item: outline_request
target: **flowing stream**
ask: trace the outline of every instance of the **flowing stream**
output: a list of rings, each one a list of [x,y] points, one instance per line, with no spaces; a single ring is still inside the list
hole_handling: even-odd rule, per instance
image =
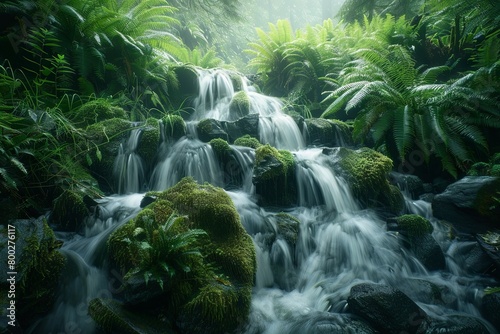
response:
[[[303,135],[292,118],[282,112],[279,100],[256,93],[251,86],[243,82],[242,89],[246,91],[251,101],[250,112],[259,115],[259,141],[292,151],[297,166],[296,171],[298,203],[294,208],[264,208],[257,205],[252,177],[254,149],[230,145],[237,162],[235,167],[241,182],[229,182],[228,171],[220,166],[210,145],[198,139],[195,126],[201,119],[212,118],[222,121],[231,120],[229,105],[235,89],[229,75],[223,71],[207,71],[199,74],[200,93],[195,102],[195,112],[188,126],[188,134],[174,143],[165,141],[159,145],[155,165],[147,175],[136,149],[141,130],[132,130],[128,142],[122,144],[114,169],[120,194],[103,198],[94,215],[87,220],[83,233],[58,233],[57,237],[65,241],[62,250],[69,261],[54,309],[30,328],[29,333],[92,333],[96,331],[94,321],[86,314],[89,301],[97,297],[110,298],[120,287],[122,273],[110,272],[106,262],[106,240],[112,231],[136,215],[144,192],[148,190],[163,190],[174,185],[184,176],[191,176],[200,182],[207,182],[225,188],[232,199],[240,215],[242,223],[254,240],[258,265],[249,323],[241,330],[245,333],[291,333],[298,328],[306,334],[326,312],[341,313],[346,311],[346,300],[353,285],[363,282],[385,283],[400,288],[422,307],[427,313],[437,317],[452,313],[461,313],[480,317],[478,306],[482,292],[488,282],[466,271],[463,259],[471,244],[447,238],[446,229],[433,219],[430,206],[427,202],[407,200],[407,212],[420,214],[430,219],[434,227],[433,237],[438,241],[446,256],[446,270],[429,272],[413,257],[402,249],[394,233],[387,230],[386,224],[373,211],[360,209],[346,182],[332,171],[322,157],[321,148],[307,147]],[[266,234],[277,230],[275,213],[285,211],[300,221],[298,238],[294,247],[282,238],[278,238],[270,245],[266,243]],[[442,288],[446,300],[440,305],[433,305],[419,293],[418,285],[423,279]]]

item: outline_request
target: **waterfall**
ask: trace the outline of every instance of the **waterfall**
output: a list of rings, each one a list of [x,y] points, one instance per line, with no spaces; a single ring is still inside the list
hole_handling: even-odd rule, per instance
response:
[[[114,165],[113,175],[114,175],[118,185],[118,193],[122,194],[125,193],[134,193],[144,191],[145,174],[143,161],[136,151],[141,134],[141,129],[133,129],[130,135],[125,147],[121,144],[119,148],[119,152]]]
[[[200,71],[199,80],[200,91],[194,103],[195,111],[187,125],[187,135],[175,141],[164,136],[156,154],[155,165],[146,171],[136,150],[142,134],[139,129],[132,130],[128,141],[120,147],[114,170],[119,193],[128,195],[106,197],[100,202],[96,214],[88,220],[81,234],[58,233],[58,237],[65,241],[62,251],[68,259],[67,271],[55,305],[51,313],[36,322],[28,333],[73,332],[96,333],[95,323],[87,314],[87,307],[90,300],[97,297],[111,297],[120,284],[121,273],[109,273],[106,261],[106,240],[113,230],[136,215],[144,192],[148,190],[162,191],[174,185],[185,176],[191,176],[201,183],[207,182],[225,189],[235,205],[244,227],[252,238],[256,249],[257,269],[249,321],[240,333],[251,334],[305,333],[318,329],[313,325],[344,313],[351,287],[362,282],[384,283],[400,288],[413,299],[429,314],[437,316],[458,312],[479,316],[476,297],[469,293],[485,287],[464,269],[462,257],[472,245],[466,242],[449,240],[446,236],[447,230],[432,217],[430,205],[423,201],[407,200],[407,211],[429,218],[434,227],[433,235],[446,254],[447,269],[429,273],[420,262],[401,247],[396,234],[387,230],[386,223],[371,209],[361,209],[344,179],[335,173],[332,160],[320,148],[306,147],[303,134],[307,137],[307,127],[300,129],[291,117],[283,113],[281,101],[256,93],[243,79],[241,88],[250,98],[250,113],[259,115],[259,141],[292,151],[296,164],[295,173],[298,207],[276,208],[258,206],[252,178],[255,149],[232,145],[229,162],[221,164],[210,144],[199,141],[195,127],[203,118],[213,118],[220,121],[230,121],[229,104],[236,91],[233,81],[225,70]],[[422,299],[414,285],[423,280],[436,285],[445,291],[443,305],[434,305]],[[277,217],[284,213],[298,219],[296,240],[290,241],[282,235]]]

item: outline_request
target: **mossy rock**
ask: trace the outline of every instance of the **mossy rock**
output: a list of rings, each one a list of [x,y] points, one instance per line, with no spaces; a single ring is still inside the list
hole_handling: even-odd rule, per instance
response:
[[[490,173],[491,176],[500,177],[500,164],[495,164],[491,166]]]
[[[500,153],[496,153],[492,155],[490,159],[490,163],[493,165],[500,164]]]
[[[433,227],[427,218],[414,214],[407,214],[395,218],[394,220],[398,227],[399,231],[405,238],[403,241],[403,245],[410,250],[415,257],[429,270],[439,270],[445,268],[446,263],[444,255],[439,245],[433,237],[432,235]]]
[[[172,334],[176,332],[171,329],[171,324],[165,321],[160,320],[155,316],[136,309],[132,310],[127,309],[119,302],[115,300],[97,298],[90,301],[88,309],[90,315],[104,332],[131,334],[154,334],[159,333]]]
[[[166,285],[165,293],[161,298],[161,303],[170,307],[177,323],[186,333],[220,333],[232,330],[247,318],[250,306],[251,293],[256,269],[255,249],[252,240],[243,227],[238,214],[230,198],[223,189],[208,184],[200,185],[191,178],[184,178],[175,186],[165,191],[148,194],[157,198],[140,212],[136,217],[113,232],[108,241],[108,247],[111,260],[125,272],[130,272],[140,263],[141,257],[140,249],[132,247],[126,238],[132,238],[137,229],[152,223],[156,226],[164,223],[173,212],[184,217],[175,229],[180,233],[194,229],[203,229],[208,235],[200,244],[203,260],[192,264],[190,271],[171,277]],[[158,306],[157,302],[152,301],[151,304]]]
[[[212,139],[209,143],[211,146],[216,156],[219,160],[220,161],[225,161],[228,157],[232,150],[228,143],[225,140],[218,138],[214,139]]]
[[[16,245],[16,302],[17,320],[22,324],[32,321],[38,315],[48,312],[55,301],[57,290],[66,261],[65,257],[58,250],[63,243],[56,239],[53,230],[48,226],[45,216],[37,219],[11,221],[10,224],[15,227]],[[8,281],[6,266],[0,275],[2,291]],[[0,251],[2,258],[7,259],[7,241],[1,242]]]
[[[389,184],[388,177],[393,165],[392,160],[386,156],[369,148],[363,148],[356,150],[352,150],[345,148],[340,148],[335,158],[339,160],[337,165],[340,172],[348,182],[355,197],[363,204],[372,207],[381,207],[393,208],[395,212],[400,209],[401,198],[396,189]]]
[[[160,140],[160,128],[159,121],[153,118],[149,118],[143,125],[139,142],[137,146],[136,152],[142,157],[143,161],[149,162],[153,161],[157,151]]]
[[[430,234],[433,232],[433,228],[430,222],[425,218],[421,216],[414,214],[407,214],[395,218],[396,222],[401,229],[401,233],[410,238],[418,237]]]
[[[186,123],[182,117],[178,115],[167,115],[162,118],[163,128],[164,133],[166,137],[175,140],[177,140],[186,135],[187,131]]]
[[[283,150],[278,150],[268,144],[259,147],[255,153],[255,165],[253,175],[253,182],[256,187],[256,193],[259,197],[259,201],[261,205],[268,206],[279,205],[288,206],[296,204],[297,200],[297,194],[295,178],[295,163],[293,155],[289,151]]]
[[[87,161],[92,174],[99,182],[101,189],[105,189],[109,191],[113,191],[110,180],[113,180],[113,169],[115,159],[119,151],[120,145],[126,141],[130,135],[130,131],[134,127],[133,123],[122,119],[115,118],[115,119],[106,120],[89,126],[85,131],[90,142],[81,144],[87,147]]]
[[[204,142],[208,142],[213,139],[219,138],[227,141],[229,137],[223,128],[221,122],[217,120],[213,119],[204,119],[198,123],[197,130],[199,139]]]
[[[278,228],[277,233],[278,237],[282,237],[290,246],[295,247],[297,241],[300,228],[300,221],[296,217],[284,212],[280,212],[275,215],[276,219],[277,227]]]
[[[51,223],[57,225],[59,229],[63,230],[76,232],[80,229],[86,217],[91,213],[84,202],[82,195],[74,191],[67,190],[55,199],[50,219]]]
[[[249,147],[255,149],[259,148],[262,145],[259,140],[249,135],[245,135],[243,136],[238,138],[234,141],[234,145],[241,146]]]
[[[342,121],[319,118],[309,118],[304,120],[307,126],[308,134],[308,144],[311,145],[333,147],[352,145],[352,140],[351,127]]]
[[[70,116],[76,125],[83,128],[89,125],[113,118],[127,119],[127,115],[124,109],[113,105],[110,100],[102,98],[97,99],[93,100],[86,103],[74,111],[70,113]]]
[[[245,91],[239,91],[233,96],[229,106],[230,119],[238,119],[247,115],[250,113],[250,105],[251,107],[250,99],[248,95]]]

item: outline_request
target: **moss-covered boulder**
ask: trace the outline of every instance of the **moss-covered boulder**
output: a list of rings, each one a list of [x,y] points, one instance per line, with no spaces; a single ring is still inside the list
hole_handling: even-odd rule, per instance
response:
[[[351,127],[342,121],[319,118],[309,118],[304,120],[307,128],[307,145],[333,147],[352,145],[352,131]]]
[[[401,193],[397,187],[390,185],[389,180],[389,174],[392,169],[392,160],[386,156],[369,148],[362,148],[357,150],[353,150],[345,148],[331,150],[329,149],[324,149],[324,153],[331,156],[334,163],[334,167],[347,181],[355,197],[363,206],[379,208],[383,208],[387,213],[394,214],[399,214],[404,208],[404,199]]]
[[[178,115],[167,115],[162,118],[163,129],[165,137],[173,140],[177,140],[186,135],[187,129],[186,124],[182,117]]]
[[[151,309],[163,307],[164,316],[170,317],[184,333],[221,333],[232,330],[248,316],[256,266],[255,251],[252,240],[243,228],[233,203],[224,190],[208,184],[200,185],[191,178],[184,178],[175,186],[163,192],[152,194],[157,199],[139,213],[137,217],[116,230],[108,240],[110,259],[131,277],[144,259],[138,243],[129,242],[145,229],[151,230],[152,240],[161,236],[159,229],[174,213],[183,217],[171,227],[173,239],[177,233],[180,238],[190,231],[201,230],[207,234],[201,240],[192,246],[203,255],[189,263],[189,270],[177,270],[176,274],[162,277],[164,291],[142,306]]]
[[[85,203],[81,194],[75,191],[67,190],[54,200],[53,208],[50,217],[51,223],[57,225],[60,230],[77,232],[80,229],[85,219],[91,213]]]
[[[234,94],[230,102],[229,107],[230,119],[234,120],[238,119],[247,115],[250,113],[250,105],[251,107],[250,99],[248,95],[245,91],[240,91]]]
[[[137,146],[136,151],[141,157],[145,162],[152,162],[157,152],[160,139],[160,125],[158,120],[154,118],[148,118],[141,127],[141,133],[139,141]]]
[[[98,181],[102,189],[106,191],[113,191],[113,186],[110,180],[113,180],[113,170],[115,158],[118,154],[121,144],[127,140],[130,134],[130,130],[134,127],[133,123],[122,119],[115,118],[90,125],[86,130],[88,141],[80,144],[81,148],[85,147],[89,168],[94,176]]]
[[[401,234],[404,237],[402,241],[403,245],[412,252],[413,255],[429,270],[435,270],[444,269],[446,263],[444,255],[439,245],[432,236],[433,228],[432,224],[424,217],[414,214],[407,214],[389,220],[389,224],[393,222],[397,225],[396,228]]]
[[[220,121],[213,119],[204,119],[198,123],[197,130],[199,139],[204,142],[208,142],[213,139],[219,138],[228,141],[228,134],[224,130]]]
[[[127,117],[126,113],[124,109],[113,105],[110,100],[102,98],[97,98],[99,99],[92,100],[82,105],[82,106],[71,112],[70,116],[74,123],[79,127],[84,128],[92,124],[100,122],[106,120],[115,118],[126,119]]]
[[[293,155],[289,151],[283,150],[278,150],[268,144],[259,147],[255,153],[255,161],[253,177],[253,182],[256,188],[256,193],[259,197],[260,204],[266,206],[272,206],[276,205],[283,206],[290,206],[296,204],[297,200],[297,194],[295,178],[295,163]]]
[[[234,141],[234,145],[241,146],[249,147],[255,149],[259,148],[262,145],[258,139],[250,136],[248,134],[238,138]]]
[[[23,220],[15,220],[10,222],[9,230],[14,232],[15,240],[15,256],[16,260],[15,267],[9,270],[4,265],[0,275],[0,291],[5,298],[10,288],[9,280],[12,276],[7,273],[13,271],[18,272],[15,276],[15,298],[16,316],[22,328],[26,326],[39,315],[48,312],[51,308],[55,300],[57,289],[65,263],[65,258],[58,250],[63,243],[56,239],[52,229],[48,226],[45,216],[37,219]],[[13,247],[9,248],[7,240],[14,241],[7,238],[7,226],[0,226],[0,254],[6,262]]]

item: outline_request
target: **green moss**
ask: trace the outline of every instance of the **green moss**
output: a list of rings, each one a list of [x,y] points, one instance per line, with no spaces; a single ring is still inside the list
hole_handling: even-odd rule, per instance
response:
[[[421,216],[414,214],[406,214],[408,215],[403,215],[396,218],[396,222],[401,229],[403,234],[410,238],[413,238],[429,234],[433,232],[433,228],[431,224],[428,220]]]
[[[295,245],[298,239],[298,235],[300,227],[300,221],[295,217],[289,214],[281,212],[276,215],[278,231],[278,235],[281,235],[284,239],[286,241],[291,245]]]
[[[492,165],[499,164],[500,164],[500,153],[496,153],[491,156],[490,161]]]
[[[405,206],[405,200],[403,195],[398,187],[393,185],[389,185],[389,187],[388,192],[384,192],[382,195],[383,200],[384,199],[383,203],[387,205],[390,213],[397,214],[401,213],[404,210]]]
[[[98,99],[90,101],[82,105],[82,106],[71,113],[70,116],[74,122],[76,124],[81,127],[85,127],[91,124],[114,118],[126,119],[127,117],[126,113],[123,108],[118,107],[113,105],[108,99],[99,98]]]
[[[148,118],[142,128],[142,132],[137,148],[137,152],[143,159],[143,160],[148,162],[153,161],[157,151],[158,145],[160,141],[160,131],[159,120],[152,118]]]
[[[61,230],[77,231],[80,227],[84,220],[90,213],[90,212],[83,201],[83,198],[78,192],[67,190],[54,200],[53,210],[50,218],[52,223],[58,225]]]
[[[169,138],[176,140],[186,135],[186,124],[182,117],[178,115],[166,115],[162,120],[164,127],[165,135]]]
[[[238,138],[234,141],[234,145],[249,147],[255,149],[256,149],[263,145],[259,142],[259,140],[249,135],[245,135],[243,136]]]
[[[362,201],[373,200],[379,200],[382,195],[391,193],[387,177],[392,168],[392,160],[384,155],[368,148],[364,148],[354,151],[343,147],[339,152],[340,161],[339,164],[343,174],[348,181],[355,197]]]
[[[30,225],[28,231],[23,229],[23,235],[24,239],[22,256],[18,259],[16,271],[23,274],[18,274],[18,298],[19,312],[23,314],[27,314],[31,321],[33,315],[46,312],[52,305],[55,300],[55,295],[61,274],[66,262],[65,258],[58,250],[62,243],[56,240],[54,233],[45,220],[41,224]],[[22,246],[18,240],[17,246]],[[22,232],[19,228],[18,233]]]
[[[490,175],[493,176],[500,177],[500,164],[494,164],[493,166],[492,164],[490,171]]]
[[[142,227],[152,223],[157,225],[164,222],[166,217],[173,212],[186,216],[181,225],[175,227],[179,232],[202,228],[208,235],[200,246],[203,260],[191,266],[190,271],[174,277],[169,282],[164,297],[164,303],[176,309],[178,317],[189,319],[192,323],[202,324],[198,332],[217,333],[228,331],[246,319],[249,311],[251,294],[256,267],[255,251],[252,240],[243,227],[238,214],[230,198],[224,190],[208,184],[200,185],[191,178],[184,178],[175,186],[161,193],[156,192],[157,200],[146,207],[132,220],[114,231],[107,242],[111,259],[123,270],[130,273],[141,261],[141,251],[127,241]],[[199,329],[193,329],[189,332],[195,332]]]
[[[248,94],[244,91],[238,91],[233,97],[229,105],[229,110],[231,117],[235,119],[243,117],[249,114],[250,112],[250,100]]]
[[[102,189],[109,187],[109,180],[113,180],[113,169],[114,161],[119,151],[121,143],[127,140],[133,125],[131,122],[116,118],[107,120],[89,126],[86,130],[89,141],[81,144],[80,147],[86,147],[86,151],[87,161],[93,174],[100,183]]]
[[[473,164],[469,170],[468,169],[467,175],[472,176],[483,176],[490,175],[490,164],[483,162],[480,162]]]
[[[277,169],[271,169],[261,174],[260,178],[263,180],[266,180],[274,178],[280,175],[286,175],[293,172],[295,165],[294,158],[291,152],[284,150],[278,150],[268,144],[260,146],[255,153],[255,165],[258,166],[262,162],[269,159],[278,161],[282,165]]]
[[[219,138],[214,138],[216,139],[212,139],[209,143],[211,146],[215,154],[219,159],[220,160],[224,160],[228,155],[231,151],[231,148],[227,142],[223,139]]]

